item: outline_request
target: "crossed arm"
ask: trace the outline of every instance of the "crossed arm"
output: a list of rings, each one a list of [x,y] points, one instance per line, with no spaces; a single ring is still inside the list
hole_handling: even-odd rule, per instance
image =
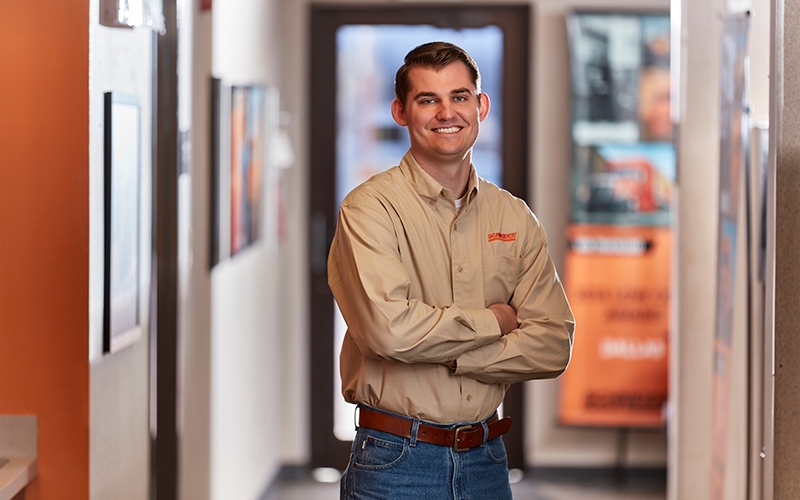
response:
[[[339,223],[329,259],[329,282],[354,339],[366,356],[409,363],[439,363],[455,368],[455,373],[489,383],[511,383],[527,379],[554,377],[564,370],[571,354],[574,321],[564,293],[547,252],[544,236],[524,242],[520,275],[510,302],[493,304],[484,309],[465,309],[452,304],[445,307],[436,307],[411,298],[411,279],[401,261],[391,220],[379,210],[370,207],[351,205],[341,209]]]
[[[496,317],[500,330],[501,336],[505,336],[520,326],[518,321],[516,312],[510,305],[503,303],[498,303],[490,305],[487,309],[491,310]],[[455,372],[457,365],[456,360],[452,360],[441,363]]]

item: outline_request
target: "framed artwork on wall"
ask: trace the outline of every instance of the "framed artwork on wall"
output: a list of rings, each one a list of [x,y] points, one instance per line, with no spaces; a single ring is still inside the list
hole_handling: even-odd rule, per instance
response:
[[[142,337],[142,323],[140,313],[141,292],[139,279],[141,260],[140,250],[141,204],[141,160],[140,156],[141,134],[141,118],[140,105],[137,97],[116,92],[105,92],[104,97],[104,272],[103,353],[116,352]]]
[[[144,27],[163,33],[165,29],[165,23],[163,13],[163,0],[100,0],[100,25],[115,28],[125,28]]]
[[[212,202],[210,264],[212,268],[220,262],[236,255],[263,239],[265,230],[265,179],[267,168],[267,153],[269,138],[267,114],[268,87],[260,85],[238,86],[228,85],[215,78],[212,82],[212,161],[211,198]]]

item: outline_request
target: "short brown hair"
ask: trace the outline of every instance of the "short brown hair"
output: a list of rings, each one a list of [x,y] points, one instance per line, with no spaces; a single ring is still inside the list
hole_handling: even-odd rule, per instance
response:
[[[404,104],[409,90],[408,72],[412,67],[419,66],[431,68],[437,71],[457,61],[463,62],[470,72],[477,92],[480,93],[480,87],[481,81],[480,72],[477,65],[470,55],[463,49],[451,43],[438,41],[420,45],[412,50],[405,56],[404,63],[397,71],[395,79],[395,96]]]

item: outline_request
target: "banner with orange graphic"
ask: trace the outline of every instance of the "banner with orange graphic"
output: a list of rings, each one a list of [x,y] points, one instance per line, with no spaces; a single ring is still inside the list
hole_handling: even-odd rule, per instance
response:
[[[668,389],[668,360],[670,325],[671,207],[676,176],[676,166],[670,115],[670,21],[668,13],[603,13],[595,11],[573,13],[569,18],[572,83],[572,144],[571,225],[568,230],[569,247],[565,257],[564,284],[577,322],[572,361],[561,379],[560,419],[563,424],[623,427],[650,427],[663,425]]]
[[[570,365],[562,377],[560,419],[564,424],[638,427],[662,425],[663,409],[667,397],[670,273],[671,232],[667,227],[629,227],[605,225],[573,225],[569,231],[569,246],[565,273],[570,278],[564,282],[579,328]]]

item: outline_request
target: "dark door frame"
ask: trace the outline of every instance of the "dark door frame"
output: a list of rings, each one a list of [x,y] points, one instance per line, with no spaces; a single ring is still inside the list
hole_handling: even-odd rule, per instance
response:
[[[311,9],[310,184],[310,246],[309,263],[310,267],[311,453],[311,466],[345,468],[350,450],[349,443],[340,441],[333,435],[333,355],[338,346],[333,345],[334,300],[327,284],[326,260],[336,223],[335,188],[336,77],[336,31],[340,26],[354,24],[434,25],[439,27],[462,28],[495,25],[502,29],[504,34],[503,123],[503,187],[520,198],[527,199],[528,176],[529,46],[530,6],[526,5],[424,5],[401,5],[371,6],[312,5]],[[523,411],[523,384],[514,384],[506,394],[504,410],[516,423],[504,439],[511,468],[524,468]]]
[[[178,491],[177,373],[178,323],[177,315],[178,277],[177,251],[178,247],[178,76],[177,68],[178,42],[177,0],[164,0],[163,5],[166,31],[164,35],[153,33],[154,86],[153,91],[153,206],[152,224],[153,229],[151,325],[150,338],[150,369],[151,375],[150,404],[155,406],[155,421],[151,421],[150,499],[155,500],[177,500]]]

